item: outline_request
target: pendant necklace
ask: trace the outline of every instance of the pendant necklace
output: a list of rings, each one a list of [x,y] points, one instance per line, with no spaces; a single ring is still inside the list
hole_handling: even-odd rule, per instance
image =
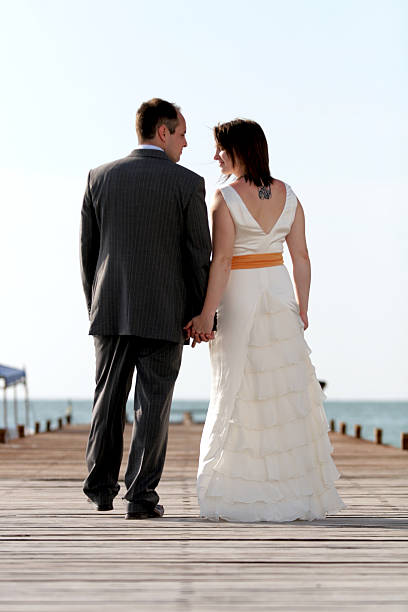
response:
[[[259,199],[263,200],[264,199],[270,199],[271,195],[271,189],[270,185],[267,186],[263,185],[260,187],[258,187],[258,195]],[[238,177],[238,180],[242,178],[245,178],[245,175],[241,175],[243,176]]]
[[[258,196],[261,200],[266,199],[270,199],[271,195],[271,189],[270,185],[268,186],[262,185],[262,186],[258,188]]]

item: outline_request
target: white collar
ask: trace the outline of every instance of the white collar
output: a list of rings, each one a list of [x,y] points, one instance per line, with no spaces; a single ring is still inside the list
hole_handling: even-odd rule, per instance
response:
[[[138,149],[150,149],[162,151],[164,152],[164,149],[155,145],[145,144],[140,144],[135,148]]]

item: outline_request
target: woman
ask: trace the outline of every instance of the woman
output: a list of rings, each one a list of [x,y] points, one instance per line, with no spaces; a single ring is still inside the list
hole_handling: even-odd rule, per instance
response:
[[[323,406],[323,394],[309,358],[310,351],[304,339],[304,331],[308,326],[308,302],[310,282],[310,265],[305,236],[305,225],[303,209],[290,186],[270,176],[267,143],[261,127],[252,121],[238,119],[215,127],[216,158],[224,175],[234,175],[236,180],[216,192],[212,208],[213,230],[213,256],[206,298],[202,311],[188,326],[195,342],[210,339],[214,316],[217,310],[218,330],[210,345],[212,376],[211,400],[201,442],[198,475],[198,495],[202,517],[243,522],[313,520],[336,512],[345,507],[333,483],[340,476],[331,457],[332,448],[327,434],[328,426]],[[289,275],[283,263],[282,252],[285,239],[290,252],[297,295],[296,301]]]

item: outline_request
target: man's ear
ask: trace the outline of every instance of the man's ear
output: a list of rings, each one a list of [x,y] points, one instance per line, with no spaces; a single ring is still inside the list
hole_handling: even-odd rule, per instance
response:
[[[158,127],[157,132],[159,138],[164,144],[166,140],[166,133],[167,129],[165,125],[163,124]]]

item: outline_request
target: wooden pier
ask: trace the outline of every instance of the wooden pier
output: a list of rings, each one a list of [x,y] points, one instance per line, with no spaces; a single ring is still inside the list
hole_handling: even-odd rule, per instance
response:
[[[141,521],[124,521],[125,504],[118,495],[113,513],[97,513],[82,494],[81,483],[85,475],[84,454],[88,427],[73,426],[8,442],[0,447],[0,612],[178,611],[256,611],[317,612],[408,611],[408,452],[330,432],[335,449],[334,459],[342,475],[337,487],[349,508],[323,521],[263,524],[210,523],[199,518],[195,492],[195,476],[201,425],[171,425],[166,467],[159,490],[166,511],[164,518]],[[131,429],[127,426],[126,437],[128,443]]]

